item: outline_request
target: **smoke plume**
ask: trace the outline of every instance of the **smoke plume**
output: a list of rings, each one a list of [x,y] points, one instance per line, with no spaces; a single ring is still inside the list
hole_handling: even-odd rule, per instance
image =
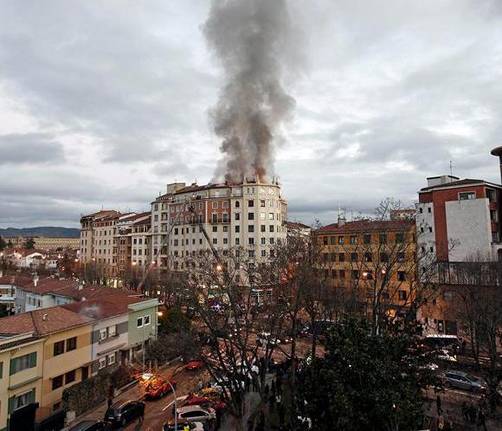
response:
[[[255,177],[262,181],[266,181],[267,175],[272,173],[274,155],[273,142],[279,126],[290,114],[295,104],[294,100],[285,90],[281,82],[288,52],[291,48],[292,30],[285,0],[213,0],[209,17],[204,26],[204,32],[209,45],[213,49],[222,65],[225,73],[225,86],[221,89],[217,105],[211,110],[210,115],[215,132],[222,140],[220,149],[225,156],[217,171],[216,176],[232,182],[242,182],[244,178]]]

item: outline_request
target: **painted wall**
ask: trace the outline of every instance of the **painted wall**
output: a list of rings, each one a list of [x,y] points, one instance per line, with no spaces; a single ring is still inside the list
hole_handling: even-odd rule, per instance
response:
[[[449,254],[449,261],[461,261],[479,256],[479,257],[489,259],[491,258],[491,244],[492,238],[489,208],[489,202],[487,198],[479,198],[481,199],[451,201],[445,203],[446,211],[447,229],[448,241],[454,244]]]
[[[0,352],[0,361],[2,370],[0,380],[0,430],[2,430],[7,426],[9,403],[11,397],[22,395],[35,389],[35,401],[40,402],[42,391],[43,353],[43,339],[29,342],[24,345],[18,345],[14,347]],[[17,358],[34,352],[37,353],[36,366],[10,375],[10,363],[11,359]]]
[[[92,347],[91,340],[92,326],[89,324],[64,331],[48,336],[44,348],[43,380],[42,387],[42,394],[41,407],[53,407],[54,404],[60,402],[64,388],[79,382],[82,380],[82,372],[81,367],[89,366],[92,360]],[[65,353],[54,356],[54,344],[59,341],[68,339],[72,337],[77,337],[77,349],[67,352],[65,347]],[[76,370],[76,377],[75,381],[54,390],[52,388],[52,381],[54,377],[64,374],[72,370]]]

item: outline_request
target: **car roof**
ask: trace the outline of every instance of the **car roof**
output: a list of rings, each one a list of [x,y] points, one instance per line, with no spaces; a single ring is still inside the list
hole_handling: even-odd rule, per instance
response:
[[[200,410],[206,412],[208,412],[208,409],[204,408],[199,405],[193,405],[191,406],[187,406],[181,407],[177,409],[178,413],[183,413],[191,411]]]
[[[111,406],[110,408],[113,409],[119,409],[123,407],[128,404],[133,403],[137,403],[137,401],[133,400],[128,400],[124,401],[119,401]]]
[[[451,374],[467,377],[468,375],[468,373],[461,371],[460,371],[451,370],[446,372],[447,374]]]

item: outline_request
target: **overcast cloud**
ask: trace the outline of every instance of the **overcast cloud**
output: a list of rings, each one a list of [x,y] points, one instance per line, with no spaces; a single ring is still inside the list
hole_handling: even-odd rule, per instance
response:
[[[211,132],[207,111],[215,104],[223,76],[200,31],[210,5],[208,0],[146,1],[31,1],[5,0],[0,3],[0,227],[46,225],[78,226],[79,215],[104,208],[144,211],[169,181],[208,182],[220,157],[218,140]],[[288,199],[290,218],[310,223],[315,217],[326,223],[334,220],[339,207],[353,214],[370,212],[383,197],[393,196],[411,204],[428,176],[448,173],[451,159],[455,175],[499,182],[498,162],[488,151],[502,142],[502,2],[498,0],[290,0],[291,16],[300,30],[297,56],[303,57],[303,67],[286,77],[286,87],[296,100],[294,116],[277,140],[275,170],[283,185],[283,195]]]

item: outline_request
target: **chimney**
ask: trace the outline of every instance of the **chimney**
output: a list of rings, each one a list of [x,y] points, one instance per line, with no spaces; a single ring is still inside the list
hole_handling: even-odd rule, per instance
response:
[[[502,181],[502,146],[501,146],[494,148],[491,152],[491,154],[498,157],[499,159],[499,165],[501,177],[501,183]]]
[[[36,273],[33,278],[33,281],[34,287],[37,287],[39,279],[39,277]]]
[[[46,314],[45,312],[42,316],[42,320],[45,321],[47,320],[48,316],[47,312]]]
[[[346,222],[346,219],[344,215],[338,215],[338,222],[337,220],[338,227],[344,226]]]

